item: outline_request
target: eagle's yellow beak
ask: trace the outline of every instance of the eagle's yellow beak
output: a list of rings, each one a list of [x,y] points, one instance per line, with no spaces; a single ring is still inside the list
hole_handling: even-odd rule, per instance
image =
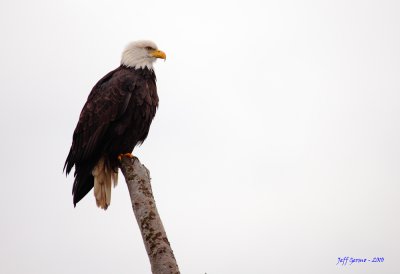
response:
[[[152,54],[150,55],[156,58],[160,58],[166,60],[166,55],[163,51],[159,50],[155,50],[153,51],[149,54]]]

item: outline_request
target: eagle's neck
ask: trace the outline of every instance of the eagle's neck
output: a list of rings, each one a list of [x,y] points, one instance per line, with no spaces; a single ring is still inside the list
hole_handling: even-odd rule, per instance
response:
[[[127,67],[133,68],[136,69],[144,69],[146,68],[150,70],[153,70],[153,66],[152,62],[150,62],[146,60],[142,60],[142,61],[132,63],[126,62],[121,62],[121,64]]]
[[[146,68],[150,70],[154,69],[153,68],[153,64],[155,60],[155,58],[148,57],[148,56],[138,50],[127,50],[122,54],[121,63],[123,65],[127,67],[129,67],[137,69],[142,69]]]

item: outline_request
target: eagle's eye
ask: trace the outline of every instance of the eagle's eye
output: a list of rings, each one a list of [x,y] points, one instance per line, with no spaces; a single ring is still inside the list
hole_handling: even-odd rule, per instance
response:
[[[154,50],[152,47],[148,46],[144,48],[149,51],[151,50]]]

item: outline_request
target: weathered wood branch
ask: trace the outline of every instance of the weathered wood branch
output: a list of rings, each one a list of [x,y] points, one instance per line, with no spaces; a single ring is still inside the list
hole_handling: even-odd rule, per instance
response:
[[[149,170],[135,157],[133,158],[123,157],[120,166],[128,187],[130,195],[133,210],[140,229],[146,250],[150,261],[152,272],[154,274],[180,274],[179,269],[168,239],[157,210],[151,187]]]

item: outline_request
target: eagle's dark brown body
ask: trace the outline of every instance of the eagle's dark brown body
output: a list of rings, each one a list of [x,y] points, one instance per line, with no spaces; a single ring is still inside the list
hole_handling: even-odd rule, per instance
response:
[[[132,152],[135,146],[143,142],[147,137],[151,123],[155,115],[159,100],[156,85],[156,77],[153,71],[147,68],[139,69],[130,68],[122,65],[105,76],[94,86],[80,115],[79,121],[74,132],[72,145],[64,167],[68,175],[75,164],[75,179],[73,187],[73,201],[75,206],[93,187],[94,183],[92,171],[100,159],[104,157],[106,164],[116,171],[118,167],[118,155]]]

